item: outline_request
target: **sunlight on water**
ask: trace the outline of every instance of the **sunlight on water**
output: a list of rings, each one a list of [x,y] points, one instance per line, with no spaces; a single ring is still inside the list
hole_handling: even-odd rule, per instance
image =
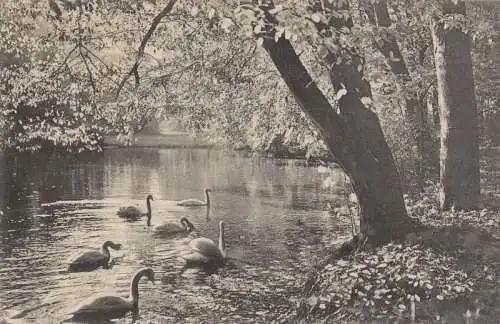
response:
[[[4,318],[10,323],[50,323],[63,321],[80,301],[98,294],[128,295],[132,275],[141,267],[153,267],[157,281],[154,285],[143,279],[140,284],[140,319],[154,323],[205,323],[266,322],[288,305],[293,284],[306,273],[311,257],[315,256],[324,242],[345,240],[350,230],[344,225],[338,224],[325,207],[326,199],[336,199],[335,192],[324,190],[321,185],[325,176],[314,169],[269,159],[241,156],[234,153],[214,150],[108,150],[102,157],[79,161],[35,156],[14,159],[10,154],[2,156],[5,167],[0,176],[3,198],[0,207],[4,212],[0,225],[0,322]],[[146,194],[152,194],[152,225],[165,221],[177,223],[185,215],[195,226],[197,233],[217,241],[219,220],[225,220],[228,254],[235,259],[234,266],[209,275],[194,269],[182,272],[184,262],[178,255],[187,245],[184,237],[166,239],[153,234],[144,217],[136,222],[127,222],[116,215],[118,208],[133,205],[146,212]],[[90,272],[70,273],[66,271],[69,258],[86,250],[99,250],[106,239],[122,244],[121,250],[110,250],[113,266],[109,269],[100,269]],[[205,199],[202,188],[213,188],[211,208],[189,208],[177,206],[177,201],[187,198]],[[131,317],[119,322],[130,323]]]

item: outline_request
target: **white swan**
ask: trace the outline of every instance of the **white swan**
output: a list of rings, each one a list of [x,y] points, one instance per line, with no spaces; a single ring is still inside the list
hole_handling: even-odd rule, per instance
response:
[[[134,206],[122,207],[117,211],[117,215],[122,218],[125,218],[130,220],[134,220],[139,218],[142,216],[147,216],[148,218],[148,223],[149,225],[151,216],[152,212],[151,205],[151,200],[153,200],[153,197],[150,193],[146,198],[147,213],[142,213],[138,208]]]
[[[204,201],[197,199],[192,198],[183,200],[178,202],[177,205],[182,206],[192,207],[201,206],[205,206],[209,207],[210,205],[210,198],[208,193],[211,192],[211,189],[207,188],[208,189],[204,189],[206,200]]]
[[[168,222],[158,224],[153,227],[153,232],[164,235],[177,235],[186,234],[186,235],[190,233],[194,230],[194,226],[186,217],[182,217],[180,220],[180,225]]]
[[[71,320],[85,320],[93,322],[100,320],[109,320],[122,317],[131,311],[137,311],[139,298],[138,285],[140,279],[145,275],[154,284],[154,271],[150,268],[144,268],[137,272],[133,277],[130,290],[130,296],[126,298],[115,296],[107,296],[93,297],[83,302],[72,313],[68,314],[73,316]]]
[[[111,241],[105,241],[102,246],[101,251],[88,251],[75,256],[70,259],[68,267],[68,271],[73,272],[87,271],[91,271],[101,267],[108,268],[110,257],[109,246],[115,250],[121,250],[121,244],[116,244]]]
[[[187,244],[188,250],[180,255],[184,259],[186,260],[187,264],[200,265],[219,264],[225,260],[226,256],[226,248],[224,234],[224,225],[223,221],[219,221],[219,238],[218,245],[212,240],[204,237],[198,238],[192,240]]]

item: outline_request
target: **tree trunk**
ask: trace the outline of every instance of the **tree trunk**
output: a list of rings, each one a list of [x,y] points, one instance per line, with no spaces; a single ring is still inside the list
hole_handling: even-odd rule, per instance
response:
[[[434,17],[431,27],[434,49],[440,119],[441,132],[440,175],[440,205],[444,211],[452,208],[468,210],[478,208],[480,203],[480,182],[479,159],[478,120],[474,90],[474,86],[470,44],[468,35],[465,31],[464,18],[466,13],[464,1],[448,0],[443,2],[443,8],[444,18]]]
[[[349,3],[345,1],[339,5],[322,1],[315,1],[310,9],[316,13],[326,14],[326,19],[314,23],[328,52],[323,57],[325,64],[330,67],[330,78],[333,86],[338,94],[345,93],[338,100],[339,113],[331,106],[312,80],[309,74],[298,58],[291,44],[282,37],[276,42],[272,39],[264,39],[264,46],[287,84],[294,94],[299,104],[318,127],[328,147],[351,180],[360,205],[360,221],[361,235],[376,244],[403,238],[413,227],[407,213],[403,197],[403,187],[391,152],[384,137],[377,115],[371,108],[371,87],[363,76],[364,61],[355,48],[345,44],[338,37],[338,30],[349,31],[353,24],[349,9]],[[267,16],[272,22],[272,17]]]
[[[342,113],[340,117],[315,84],[289,41],[282,37],[276,42],[272,39],[266,38],[263,45],[289,88],[303,110],[311,119],[321,132],[326,144],[350,178],[359,201],[361,209],[361,235],[376,244],[404,238],[411,228],[403,198],[403,193],[400,179],[392,156],[384,137],[376,114],[368,108],[364,106],[356,92],[350,91],[339,100]],[[338,81],[350,84],[347,80],[342,79]]]
[[[416,148],[415,170],[416,176],[416,184],[418,191],[423,192],[424,188],[425,178],[424,174],[425,164],[430,164],[430,161],[425,161],[426,156],[425,149],[426,151],[424,136],[425,138],[425,121],[421,104],[419,100],[415,98],[410,98],[407,94],[406,99],[407,114],[406,117],[411,124],[409,132],[411,132],[412,138]]]

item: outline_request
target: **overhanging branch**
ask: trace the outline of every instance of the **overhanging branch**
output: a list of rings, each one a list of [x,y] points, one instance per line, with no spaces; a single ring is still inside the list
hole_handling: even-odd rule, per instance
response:
[[[116,97],[118,97],[121,90],[131,75],[134,75],[136,87],[137,87],[140,81],[139,78],[138,70],[141,59],[143,58],[146,45],[160,23],[162,19],[170,13],[177,0],[170,0],[166,7],[154,18],[152,23],[149,29],[142,40],[137,53],[136,60],[132,68],[125,76],[122,80],[119,85],[116,93]]]

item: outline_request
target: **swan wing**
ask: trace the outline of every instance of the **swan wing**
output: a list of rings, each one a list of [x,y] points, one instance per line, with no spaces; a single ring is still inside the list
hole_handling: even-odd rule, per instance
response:
[[[98,251],[87,251],[73,258],[70,262],[70,264],[76,265],[85,264],[104,264],[108,261],[106,256],[102,253]]]
[[[203,255],[198,252],[194,251],[188,251],[184,253],[181,253],[180,255],[181,257],[188,262],[195,263],[207,263],[211,261],[212,259],[207,257]]]
[[[184,199],[186,200],[179,201],[177,204],[177,205],[182,206],[204,206],[208,204],[204,201],[203,201],[196,199]]]
[[[118,210],[117,214],[119,217],[130,218],[139,217],[141,216],[141,212],[137,207],[133,206],[128,206],[130,207],[122,207]]]
[[[83,317],[102,318],[116,318],[124,316],[128,312],[132,309],[132,303],[123,298],[115,296],[102,296],[100,297],[95,297],[87,300],[81,303],[76,310],[72,313],[74,317],[85,318]]]
[[[199,233],[195,232],[197,231],[193,231],[187,234],[187,235],[182,241],[185,245],[189,245],[190,242],[195,239],[200,237]],[[189,248],[190,251],[193,249]]]
[[[186,230],[184,228],[178,225],[171,223],[163,223],[156,225],[153,227],[153,231],[157,232],[168,233],[173,233],[171,234],[183,232]]]
[[[188,243],[188,245],[193,252],[196,252],[206,257],[211,258],[219,258],[222,256],[220,251],[218,247],[215,243],[215,242],[210,239],[202,237],[201,238],[197,238],[192,240]]]

